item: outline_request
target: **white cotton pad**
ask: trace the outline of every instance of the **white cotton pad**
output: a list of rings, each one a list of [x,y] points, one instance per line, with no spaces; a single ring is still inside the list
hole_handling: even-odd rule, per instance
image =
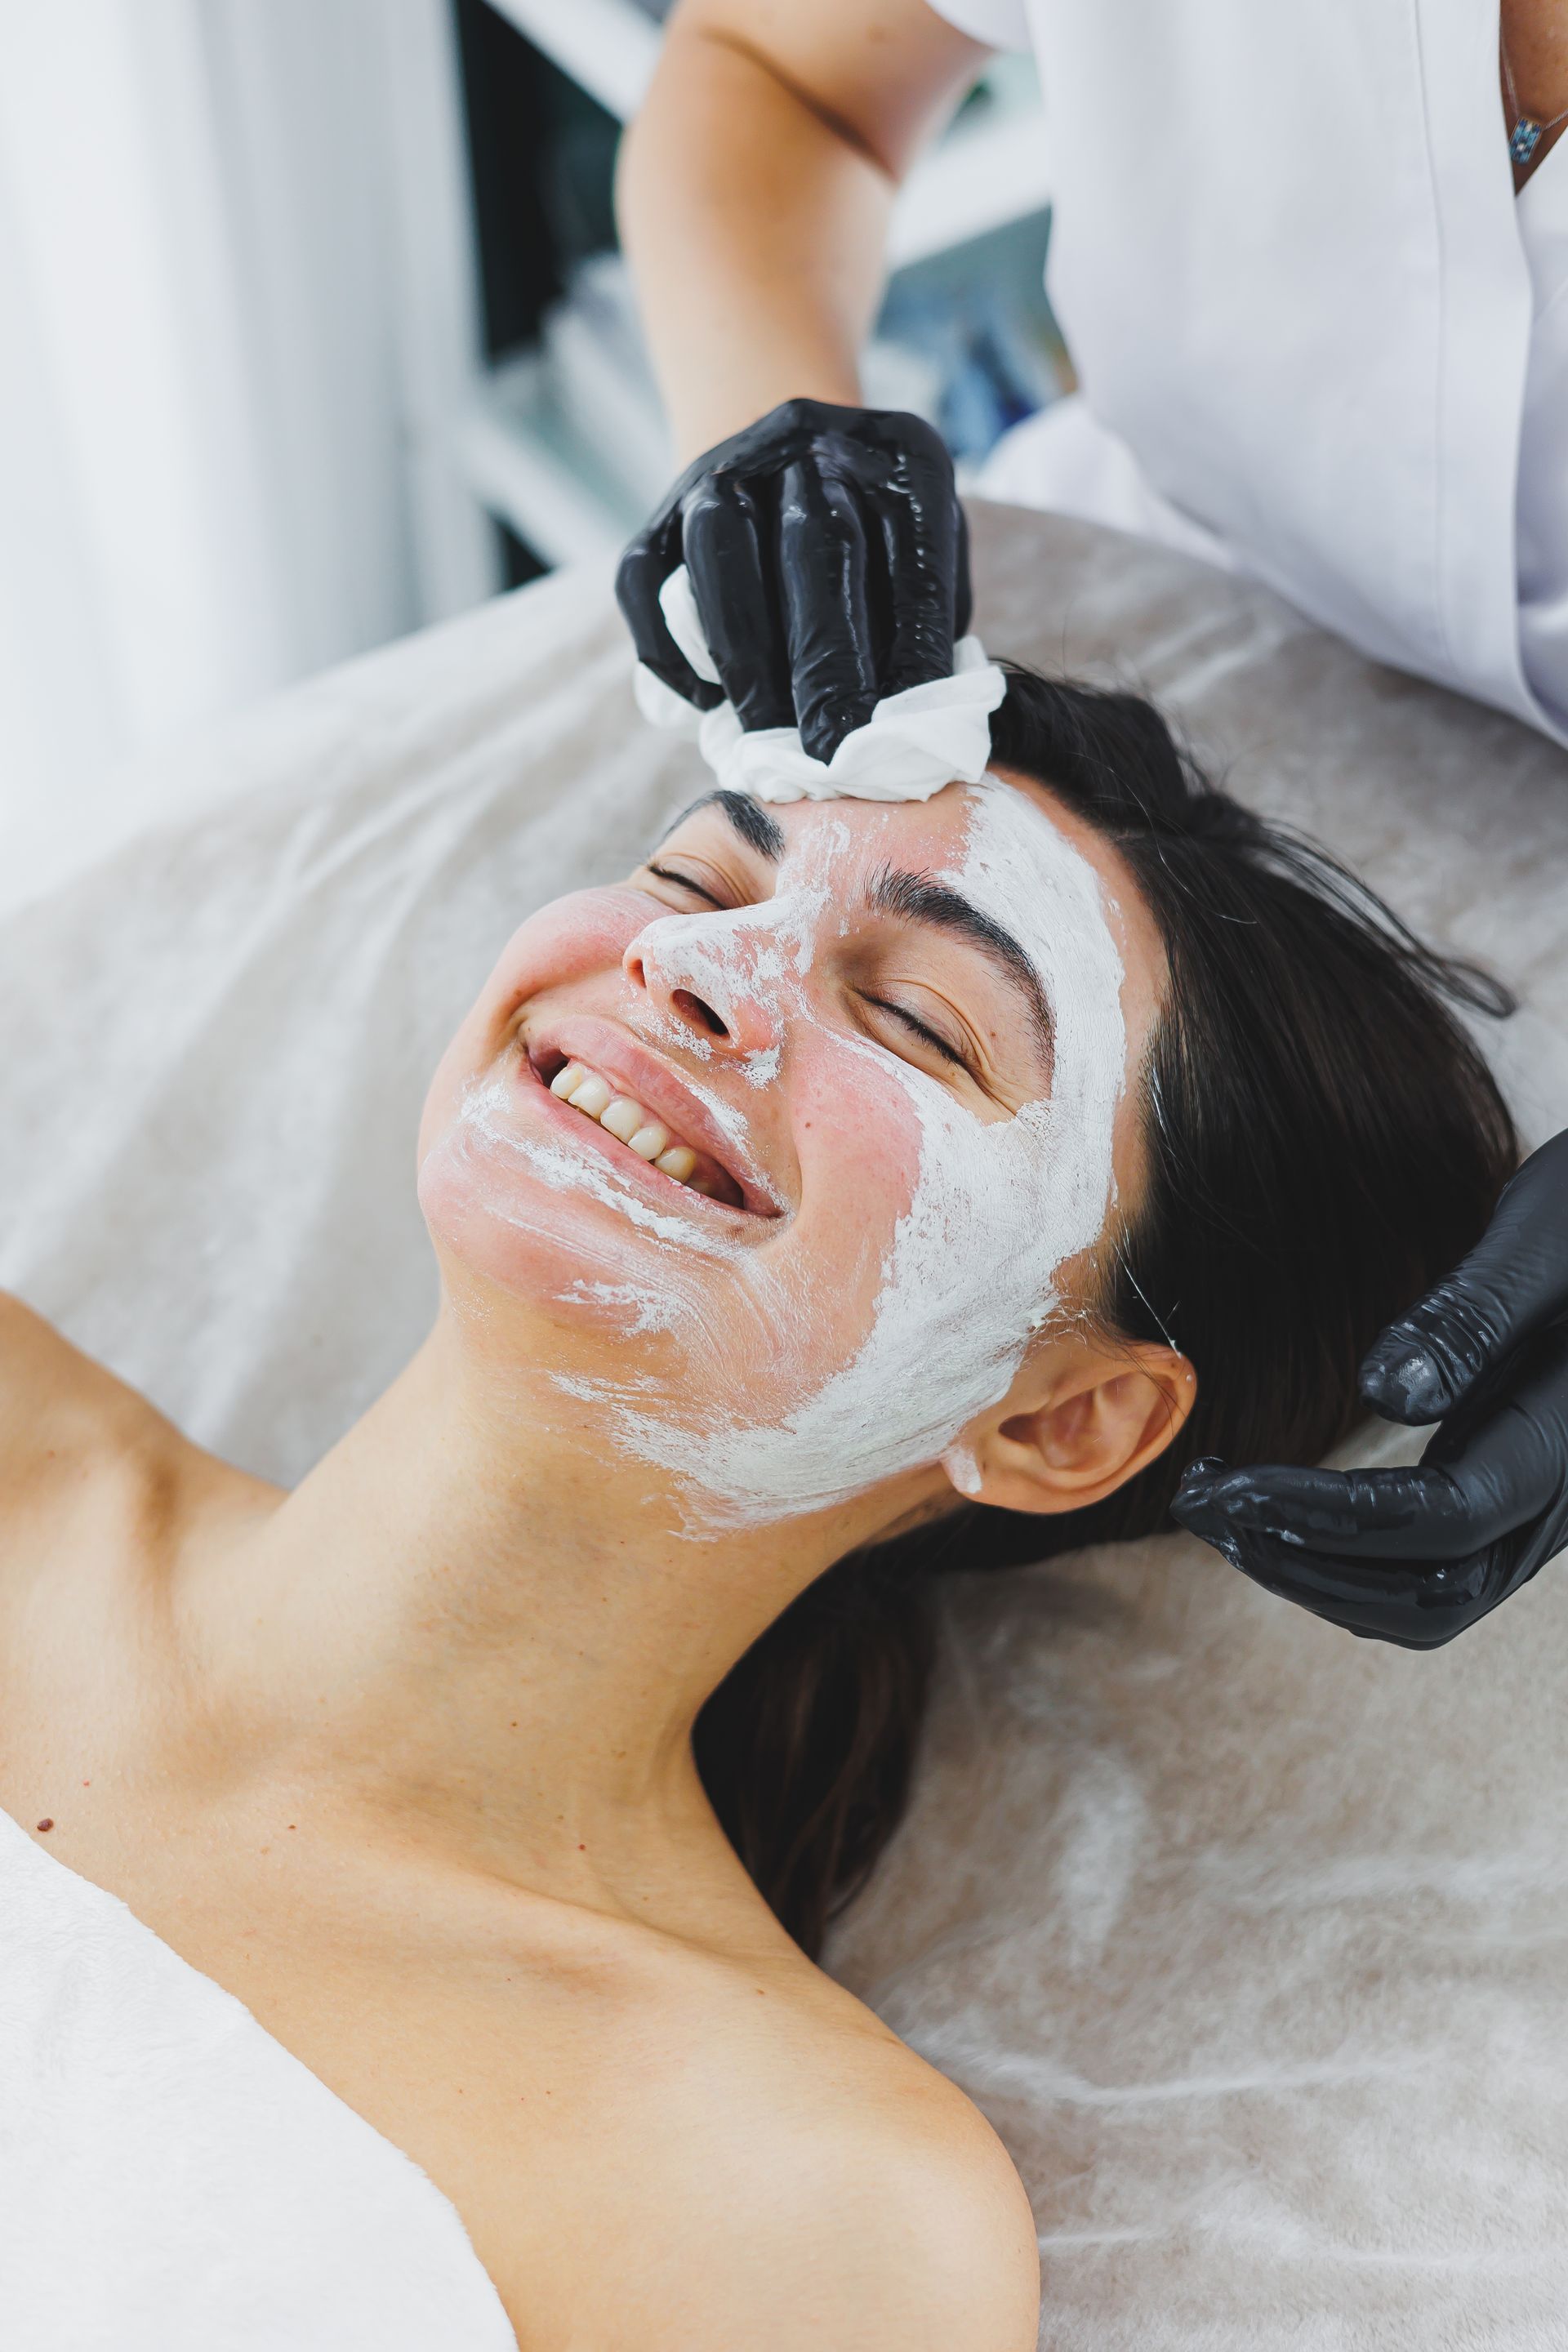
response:
[[[683,563],[666,578],[659,590],[659,604],[676,646],[700,677],[711,684],[721,682],[707,642],[688,568]]]
[[[1005,678],[975,636],[958,641],[952,677],[928,681],[879,701],[867,723],[846,737],[826,763],[807,754],[795,728],[744,731],[730,702],[703,715],[639,663],[634,688],[639,709],[650,723],[690,733],[722,786],[773,803],[846,797],[888,802],[923,801],[955,780],[973,783],[984,773],[990,752],[990,716],[1005,694]],[[714,684],[719,678],[705,640],[687,569],[682,565],[666,579],[659,601],[675,643],[699,676]]]

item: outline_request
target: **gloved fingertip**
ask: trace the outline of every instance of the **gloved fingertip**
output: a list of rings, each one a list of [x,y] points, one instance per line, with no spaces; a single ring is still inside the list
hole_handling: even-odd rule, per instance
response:
[[[875,703],[837,701],[827,708],[809,712],[800,727],[802,747],[810,757],[829,763],[844,739],[868,722]]]
[[[1169,1506],[1171,1517],[1187,1531],[1215,1544],[1231,1532],[1227,1518],[1215,1499],[1215,1480],[1226,1473],[1226,1465],[1217,1457],[1205,1457],[1190,1465]]]
[[[1300,1548],[1305,1539],[1298,1523],[1304,1517],[1300,1506],[1288,1494],[1279,1494],[1268,1470],[1233,1468],[1217,1457],[1204,1457],[1191,1466],[1171,1506],[1172,1514],[1184,1526],[1211,1541],[1220,1541],[1219,1529],[1230,1539],[1259,1538],[1277,1544]]]
[[[802,727],[800,730],[802,747],[807,756],[826,764],[830,763],[840,743],[850,730],[839,723],[823,722]]]
[[[1206,1455],[1195,1458],[1184,1471],[1171,1509],[1194,1507],[1210,1504],[1216,1483],[1227,1475],[1228,1466],[1222,1457]]]
[[[1185,1504],[1173,1503],[1170,1515],[1182,1530],[1217,1553],[1232,1567],[1240,1567],[1240,1539],[1237,1530],[1226,1522],[1222,1515],[1200,1500]]]
[[[1405,1424],[1419,1426],[1441,1419],[1454,1402],[1451,1385],[1423,1341],[1410,1328],[1395,1326],[1383,1335],[1365,1357],[1359,1373],[1360,1394],[1384,1417]]]

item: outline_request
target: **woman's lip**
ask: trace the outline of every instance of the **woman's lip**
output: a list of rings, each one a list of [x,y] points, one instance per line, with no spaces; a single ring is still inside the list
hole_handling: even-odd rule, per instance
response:
[[[519,1063],[522,1077],[552,1124],[559,1121],[563,1132],[574,1132],[574,1139],[596,1150],[624,1174],[632,1173],[658,1200],[700,1213],[708,1212],[726,1220],[773,1216],[772,1209],[756,1210],[713,1198],[653,1166],[611,1132],[551,1093],[520,1039]]]
[[[710,1157],[730,1176],[743,1198],[744,1213],[771,1219],[783,1213],[782,1205],[759,1169],[741,1153],[702,1101],[660,1060],[626,1034],[607,1022],[584,1017],[531,1030],[524,1020],[517,1038],[537,1082],[539,1057],[558,1053],[565,1059],[580,1060],[639,1104],[686,1142]],[[689,1195],[689,1189],[656,1171],[657,1180]],[[607,1132],[605,1138],[616,1153],[637,1159]]]

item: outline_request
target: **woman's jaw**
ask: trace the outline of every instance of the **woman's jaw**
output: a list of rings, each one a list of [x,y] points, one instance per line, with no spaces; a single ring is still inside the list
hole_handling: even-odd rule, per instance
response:
[[[427,1102],[420,1145],[420,1196],[443,1265],[448,1312],[496,1379],[528,1392],[533,1423],[673,1505],[691,1535],[819,1516],[898,1518],[960,1490],[1016,1504],[1016,1444],[998,1434],[1037,1406],[1045,1329],[1058,1325],[1086,1291],[1105,1221],[1139,1183],[1137,1122],[1128,1087],[1152,1021],[1163,966],[1152,924],[1112,850],[1033,784],[991,778],[918,804],[805,803],[773,813],[718,797],[687,813],[628,883],[558,900],[521,926],[441,1065]],[[1009,1493],[986,1493],[999,1454]]]

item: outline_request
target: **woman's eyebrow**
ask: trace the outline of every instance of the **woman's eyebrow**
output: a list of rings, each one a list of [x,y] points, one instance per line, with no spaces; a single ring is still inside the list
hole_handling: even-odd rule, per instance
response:
[[[1048,1069],[1054,1055],[1054,1020],[1049,1001],[1035,964],[1015,935],[959,892],[924,874],[913,874],[884,866],[870,882],[867,901],[872,910],[942,929],[973,944],[987,955],[1021,997]]]
[[[774,865],[782,859],[787,844],[783,830],[760,803],[743,794],[720,788],[700,796],[676,815],[660,834],[654,846],[658,847],[691,815],[707,807],[717,805],[750,848]]]

